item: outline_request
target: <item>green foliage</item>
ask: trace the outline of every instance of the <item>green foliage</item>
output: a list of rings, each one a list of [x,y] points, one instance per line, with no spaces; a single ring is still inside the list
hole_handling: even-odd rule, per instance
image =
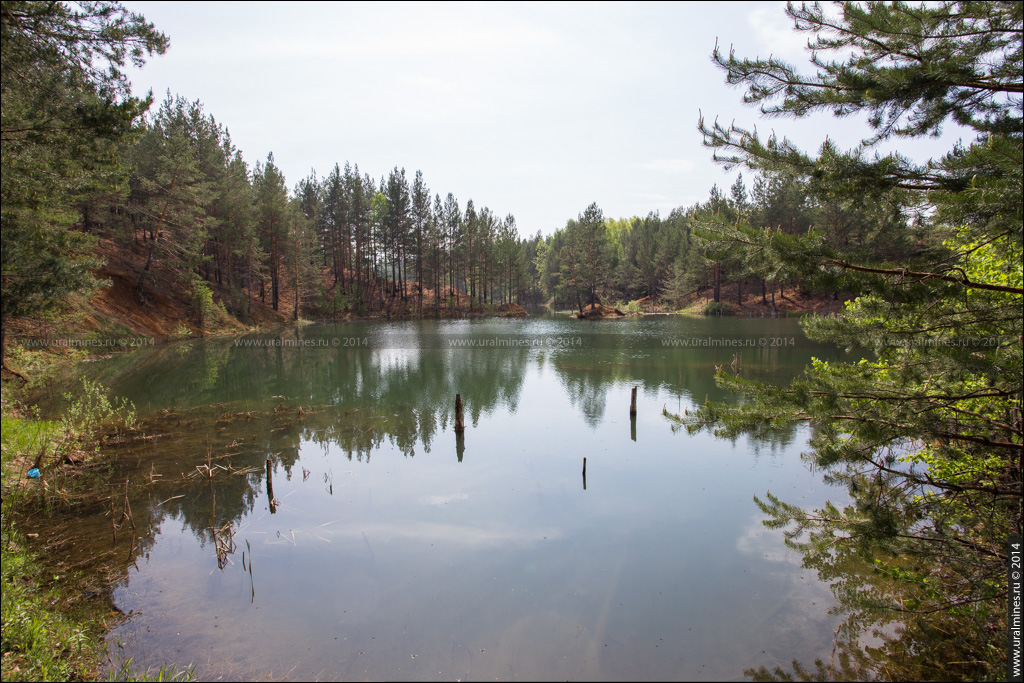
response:
[[[226,151],[221,143],[226,134],[210,117],[206,117],[199,101],[189,102],[180,96],[172,98],[169,93],[137,144],[131,146],[129,155],[133,164],[128,202],[133,237],[137,240],[140,233],[149,255],[137,287],[140,291],[153,260],[161,261],[176,274],[179,284],[188,287],[195,269],[204,261],[203,249],[215,220],[208,209],[217,195],[216,181],[227,165]]]
[[[616,301],[613,306],[628,315],[634,316],[643,314],[642,308],[640,303],[636,300],[626,302]]]
[[[3,423],[3,429],[0,433],[0,443],[2,443],[3,463],[7,464],[19,453],[37,453],[47,445],[58,430],[58,426],[56,422],[33,419],[22,419],[14,417],[5,417]]]
[[[193,335],[192,330],[183,322],[179,322],[172,333],[168,335],[168,339],[173,340],[180,340],[187,339]]]
[[[214,331],[222,327],[229,326],[232,320],[222,301],[215,301],[208,282],[198,277],[193,277],[191,286],[193,293],[192,304],[201,329],[205,331]],[[185,326],[180,323],[174,334],[180,334],[181,328],[185,327],[186,336],[190,334]]]
[[[839,602],[852,616],[851,628],[864,630],[880,620],[911,622],[903,638],[885,642],[885,661],[901,650],[930,648],[938,628],[957,633],[959,646],[942,646],[958,661],[976,662],[967,677],[990,676],[1004,655],[991,634],[998,633],[1003,613],[995,607],[1005,596],[1004,564],[1006,537],[1020,532],[1021,375],[1022,295],[969,288],[946,282],[926,286],[919,282],[888,292],[901,295],[898,302],[873,293],[852,301],[841,318],[813,318],[804,322],[808,335],[819,340],[868,347],[875,357],[855,363],[815,362],[802,377],[787,387],[766,386],[720,372],[718,382],[754,399],[736,408],[709,404],[678,420],[692,429],[712,427],[723,437],[745,432],[765,435],[790,420],[813,420],[810,461],[833,483],[847,486],[855,503],[842,510],[830,506],[808,513],[771,495],[759,503],[771,528],[786,528],[788,543],[804,536],[805,563],[834,581]],[[1006,239],[980,247],[946,242],[966,276],[979,284],[1020,283],[1020,252]],[[924,656],[904,662],[910,678],[940,678],[941,662]],[[865,565],[885,571],[886,581],[866,580],[849,567]],[[911,574],[898,568],[909,558],[922,567]],[[921,637],[930,645],[909,644]],[[977,278],[989,274],[992,283]]]
[[[174,665],[163,665],[154,671],[146,671],[140,674],[132,671],[133,658],[127,658],[117,666],[112,666],[109,671],[107,680],[113,682],[117,681],[136,682],[190,681],[195,680],[195,664],[181,669]]]
[[[283,174],[275,164],[272,152],[264,164],[257,163],[253,173],[253,200],[256,228],[262,251],[267,255],[267,264],[271,290],[271,304],[274,311],[279,309],[282,269],[288,251],[288,237],[291,226],[287,190]],[[264,295],[264,283],[261,277],[260,291]]]
[[[94,193],[121,193],[126,189],[125,170],[118,160],[118,145],[135,132],[150,101],[131,97],[129,85],[121,70],[128,59],[141,66],[145,55],[164,52],[168,40],[137,14],[126,12],[118,3],[4,2],[0,17],[0,91],[3,95],[0,110],[0,203],[2,238],[0,325],[11,317],[37,313],[57,306],[68,294],[96,285],[89,271],[97,265],[89,255],[92,239],[71,229],[80,217],[79,204]]]
[[[608,232],[603,213],[595,202],[582,211],[576,220],[568,221],[565,228],[565,242],[559,253],[561,278],[567,287],[571,287],[573,299],[578,309],[582,310],[585,300],[589,305],[598,301],[608,277]]]
[[[50,453],[61,455],[70,444],[66,437],[69,429],[78,434],[84,434],[117,415],[125,426],[133,423],[131,411],[112,405],[99,385],[86,382],[83,395],[73,402],[72,410],[58,422],[40,421],[33,410],[15,412],[5,401],[3,406],[2,459],[4,488],[0,542],[1,568],[0,613],[2,617],[2,658],[0,664],[3,681],[44,681],[95,680],[105,643],[102,638],[106,611],[78,605],[74,577],[43,563],[31,553],[29,545],[15,523],[35,501],[31,491],[23,485],[27,481],[23,465]],[[166,666],[140,677],[129,673],[128,662],[110,673],[119,680],[192,680],[195,667],[180,670],[173,666]],[[56,486],[56,477],[51,477],[46,486]]]
[[[762,385],[719,371],[718,382],[749,397],[741,406],[705,405],[678,420],[692,430],[710,428],[725,436],[770,430],[789,420],[814,424],[808,459],[830,482],[847,487],[853,503],[807,512],[772,495],[756,500],[772,528],[786,529],[787,542],[804,551],[804,564],[830,583],[846,616],[840,650],[842,676],[924,680],[995,679],[1005,671],[1006,538],[1022,534],[1020,454],[1024,448],[1022,329],[1022,209],[1021,32],[1024,16],[1021,3],[939,3],[916,6],[898,3],[843,3],[839,18],[829,18],[818,5],[787,8],[798,29],[811,33],[814,74],[803,74],[778,60],[744,60],[713,54],[731,83],[748,86],[746,101],[760,103],[767,115],[803,116],[823,109],[840,116],[866,111],[873,133],[859,148],[844,153],[826,141],[815,158],[782,141],[734,126],[698,124],[719,161],[764,172],[774,182],[801,183],[833,225],[821,220],[805,231],[720,221],[705,223],[701,235],[711,250],[732,253],[761,277],[792,279],[861,294],[837,317],[805,319],[804,327],[810,338],[865,350],[867,358],[855,363],[816,362],[788,387]],[[883,139],[935,133],[949,119],[976,131],[978,138],[927,164],[915,164],[897,154],[868,157],[865,151]],[[920,207],[933,238],[907,249],[907,212]],[[860,648],[861,636],[883,624],[895,624],[877,647]],[[792,678],[782,670],[747,672],[756,678]],[[801,679],[817,675],[794,663],[794,674]],[[758,195],[770,196],[774,189],[755,186],[755,218]],[[818,662],[817,674],[832,673]]]
[[[22,549],[5,523],[2,549],[2,590],[0,594],[0,610],[2,614],[2,676],[4,681],[59,681],[84,679],[95,666],[97,646],[84,624],[78,623],[61,614],[50,606],[58,596],[38,584],[36,577],[42,578],[43,572]]]
[[[58,423],[63,436],[63,448],[80,449],[87,447],[98,448],[97,436],[101,427],[107,426],[120,430],[132,430],[137,426],[134,404],[124,399],[112,401],[108,396],[106,388],[83,377],[81,381],[82,389],[76,395],[69,392],[64,395],[69,404]]]
[[[1020,94],[1024,55],[1018,46],[1023,18],[1020,2],[971,3],[947,2],[918,7],[899,3],[844,3],[839,19],[830,18],[819,5],[788,6],[797,29],[813,34],[809,47],[817,73],[808,76],[776,58],[748,60],[724,55],[716,48],[713,58],[726,72],[729,84],[748,86],[744,101],[761,104],[762,112],[770,116],[804,116],[824,109],[840,117],[864,111],[874,132],[861,146],[844,153],[826,140],[815,158],[796,148],[789,140],[761,139],[755,130],[698,122],[706,144],[715,150],[715,158],[725,164],[791,175],[809,181],[813,194],[877,201],[895,191],[934,191],[929,200],[942,206],[951,222],[969,224],[992,234],[1011,229],[1019,241],[1022,227],[1012,220],[1019,209],[1021,170]],[[870,147],[887,138],[936,134],[948,118],[979,133],[975,144],[957,147],[940,160],[918,165],[896,153],[870,158],[867,153]],[[845,56],[841,62],[824,60],[830,50]]]
[[[678,247],[680,233],[674,224],[661,220],[658,214],[652,212],[643,219],[636,217],[630,221],[628,230],[622,231],[619,237],[619,262],[611,261],[610,266],[619,268],[619,286],[626,291],[635,293],[638,297],[659,295],[669,274],[673,257]]]
[[[14,523],[16,515],[32,496],[24,485],[27,470],[35,460],[55,449],[61,430],[58,423],[38,420],[36,411],[13,410],[5,399],[3,407],[3,429],[0,435],[4,489],[0,522],[2,533],[0,540],[0,612],[2,616],[0,672],[4,681],[27,680],[82,680],[97,666],[98,644],[87,626],[63,614],[53,606],[65,597],[55,588],[60,577],[43,570],[26,549],[25,542]]]
[[[216,305],[213,299],[212,293],[205,282],[196,282],[193,286],[193,305],[200,321],[200,326],[204,329],[208,329],[214,321],[216,314]]]
[[[727,71],[730,85],[748,85],[745,103],[760,103],[763,115],[801,117],[816,111],[829,111],[839,118],[863,111],[875,132],[868,144],[890,136],[911,137],[936,134],[949,119],[983,132],[1019,133],[1019,109],[1015,100],[1001,94],[1020,92],[1022,55],[1019,46],[1022,10],[1018,2],[947,2],[916,6],[902,2],[887,3],[843,3],[838,20],[819,5],[789,5],[787,10],[797,30],[814,34],[807,44],[818,72],[810,77],[777,60],[736,60],[731,52],[727,60],[716,47],[713,59]],[[837,52],[844,59],[828,62],[821,56]]]
[[[727,303],[719,301],[711,301],[704,305],[701,310],[701,315],[728,315],[732,313],[732,306]]]

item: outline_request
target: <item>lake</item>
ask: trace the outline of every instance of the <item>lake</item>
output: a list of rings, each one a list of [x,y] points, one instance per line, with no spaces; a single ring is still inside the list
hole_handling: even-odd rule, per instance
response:
[[[713,383],[717,365],[750,378],[786,383],[815,358],[836,359],[840,350],[806,340],[795,320],[657,316],[593,323],[539,314],[524,320],[386,321],[300,327],[273,334],[175,343],[89,363],[88,376],[134,403],[149,438],[107,446],[119,454],[108,515],[98,514],[93,543],[79,543],[76,551],[117,559],[114,603],[126,616],[107,637],[112,659],[132,658],[134,670],[194,662],[198,679],[545,680],[742,680],[746,668],[828,659],[840,617],[828,613],[835,603],[830,590],[775,531],[766,530],[752,497],[770,492],[806,508],[848,499],[801,460],[811,429],[803,426],[769,441],[719,439],[706,432],[689,434],[664,416],[709,400],[736,400]],[[456,392],[465,401],[465,434],[454,433]],[[636,421],[629,414],[632,387],[638,387]]]

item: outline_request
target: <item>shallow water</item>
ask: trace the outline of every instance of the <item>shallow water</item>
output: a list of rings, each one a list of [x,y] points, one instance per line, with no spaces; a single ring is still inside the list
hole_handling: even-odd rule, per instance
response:
[[[832,594],[773,531],[766,530],[752,498],[768,491],[803,507],[846,499],[800,460],[809,432],[803,427],[770,443],[674,431],[661,411],[681,412],[698,401],[730,399],[712,380],[717,365],[749,377],[785,383],[815,357],[836,358],[838,350],[806,341],[794,320],[663,317],[589,323],[563,319],[387,322],[305,327],[280,334],[178,344],[94,363],[89,374],[134,403],[154,439],[121,447],[119,480],[154,481],[132,505],[141,538],[113,598],[128,618],[109,635],[112,658],[132,657],[135,668],[195,662],[198,679],[461,679],[736,680],[746,668],[828,658],[839,617],[828,615]],[[465,438],[453,430],[455,392],[466,401]],[[638,386],[638,418],[629,420],[630,391]],[[268,496],[266,459],[271,461],[273,500]]]

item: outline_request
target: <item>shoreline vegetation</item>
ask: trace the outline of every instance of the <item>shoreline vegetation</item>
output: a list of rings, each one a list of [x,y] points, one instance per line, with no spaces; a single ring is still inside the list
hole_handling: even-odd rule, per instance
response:
[[[154,267],[143,295],[139,295],[120,272],[141,270],[145,262],[128,252],[119,252],[110,244],[94,252],[104,265],[93,272],[96,279],[108,283],[85,295],[74,295],[63,307],[6,321],[3,376],[25,378],[39,362],[38,350],[51,352],[44,364],[50,368],[65,361],[76,362],[91,355],[146,348],[156,344],[213,335],[230,335],[308,324],[330,324],[387,319],[462,319],[492,317],[522,318],[530,314],[518,303],[479,303],[470,307],[466,291],[458,290],[459,298],[436,304],[428,298],[420,311],[409,307],[389,311],[386,302],[378,302],[377,312],[342,312],[333,317],[292,318],[278,314],[271,307],[254,302],[250,317],[244,320],[226,312],[203,324],[194,314],[187,292],[176,288],[172,275]],[[581,315],[565,300],[549,299],[547,303],[527,303],[532,309],[545,308],[555,314],[587,319],[665,315],[729,315],[743,317],[783,317],[838,313],[850,297],[829,293],[816,293],[798,285],[772,293],[770,301],[757,281],[733,282],[721,281],[718,301],[714,300],[713,286],[699,288],[675,299],[647,296],[625,301],[608,295],[609,305],[593,304],[606,315]],[[211,298],[216,308],[223,311],[226,292],[211,286]],[[620,315],[607,315],[610,309],[618,310]]]
[[[131,658],[112,661],[104,637],[113,623],[125,617],[110,600],[116,574],[102,561],[85,566],[71,562],[63,548],[74,541],[75,531],[53,534],[48,521],[56,511],[94,510],[111,498],[107,479],[117,459],[99,447],[111,439],[137,431],[133,406],[109,399],[103,386],[84,381],[77,394],[65,394],[71,405],[55,420],[41,419],[36,409],[26,406],[13,396],[21,388],[4,379],[0,407],[2,415],[2,506],[0,514],[0,549],[2,556],[2,612],[3,634],[2,675],[4,681],[96,681],[105,670],[112,680],[192,680],[193,668],[167,665],[141,676],[131,670]],[[70,357],[42,352],[34,359],[30,377],[47,376],[56,366],[86,360],[82,353]]]

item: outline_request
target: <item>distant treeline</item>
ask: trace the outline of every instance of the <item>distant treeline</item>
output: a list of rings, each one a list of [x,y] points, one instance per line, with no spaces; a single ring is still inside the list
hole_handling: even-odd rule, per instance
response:
[[[201,309],[208,286],[215,283],[231,312],[244,318],[254,297],[278,310],[287,303],[293,316],[470,311],[487,304],[548,302],[575,307],[598,301],[659,299],[672,306],[689,293],[705,289],[718,302],[723,280],[753,283],[750,291],[766,304],[786,275],[771,264],[733,256],[712,240],[702,239],[702,226],[724,221],[777,230],[783,235],[802,235],[813,227],[849,255],[877,260],[897,259],[919,246],[920,235],[910,229],[906,204],[863,203],[830,197],[797,178],[775,173],[757,174],[749,192],[741,174],[726,195],[716,185],[705,202],[675,209],[665,218],[653,212],[642,218],[608,219],[595,203],[548,236],[520,237],[514,215],[501,216],[469,199],[463,207],[452,193],[432,193],[419,170],[411,181],[400,167],[376,181],[348,161],[321,178],[314,172],[290,190],[272,155],[250,168],[222,125],[197,102],[168,96],[136,138],[121,151],[130,170],[127,192],[117,186],[82,201],[82,228],[130,239],[145,250],[147,261],[138,281],[140,293],[153,260],[171,268],[194,293]]]

